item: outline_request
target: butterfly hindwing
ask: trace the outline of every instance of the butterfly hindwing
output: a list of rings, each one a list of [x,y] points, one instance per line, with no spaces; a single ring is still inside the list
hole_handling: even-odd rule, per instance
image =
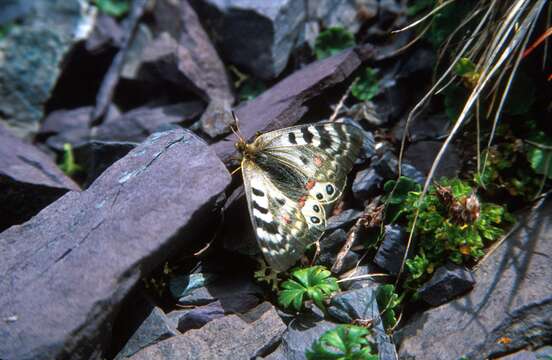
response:
[[[362,132],[354,126],[342,123],[327,122],[311,125],[303,125],[274,131],[258,136],[253,144],[256,150],[254,156],[241,162],[249,210],[259,245],[270,266],[277,270],[285,270],[295,263],[302,255],[306,246],[320,239],[326,227],[325,207],[339,199],[345,185],[348,172],[350,171],[362,145]]]
[[[295,263],[301,256],[306,245],[318,240],[322,234],[326,225],[323,206],[314,199],[308,197],[306,191],[297,199],[276,187],[268,174],[251,161],[243,161],[242,166],[247,200],[252,222],[260,248],[271,267],[277,270],[285,270]]]

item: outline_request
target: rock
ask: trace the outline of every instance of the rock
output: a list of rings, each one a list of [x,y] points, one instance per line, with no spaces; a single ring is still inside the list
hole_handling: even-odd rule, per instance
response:
[[[237,315],[229,315],[212,321],[201,328],[190,330],[183,334],[160,342],[142,350],[130,358],[134,360],[146,359],[148,360],[165,359],[169,360],[184,359],[251,359],[264,354],[269,349],[278,341],[285,330],[285,326],[273,306],[267,303],[263,303],[257,307],[263,309],[262,313],[258,310],[252,310],[256,318],[241,317]]]
[[[398,225],[385,225],[384,238],[374,257],[374,263],[385,270],[390,274],[395,275],[399,273],[406,249],[406,245],[408,237],[406,231]]]
[[[343,81],[360,65],[363,60],[368,58],[372,55],[371,50],[368,46],[362,49],[350,49],[329,58],[311,63],[282,80],[259,96],[239,107],[236,112],[240,122],[240,130],[246,139],[252,139],[257,132],[265,132],[292,125],[299,121],[309,109],[307,101],[322,93],[326,89]],[[224,162],[228,162],[237,153],[234,144],[237,138],[232,134],[212,145],[216,152]]]
[[[342,229],[337,229],[332,232],[324,235],[320,242],[320,253],[317,259],[316,263],[330,269],[335,262],[338,253],[347,239],[347,232]],[[355,266],[360,259],[360,255],[352,251],[349,251],[343,260],[343,264],[341,267],[341,272],[349,269]]]
[[[376,300],[376,289],[371,287],[365,287],[340,293],[333,297],[328,308],[328,313],[335,318],[345,323],[351,323],[355,321],[372,321],[371,328],[378,347],[379,359],[388,360],[398,359],[394,345],[384,329],[379,312],[378,304]]]
[[[214,273],[194,273],[192,274],[186,274],[173,277],[169,282],[169,288],[171,293],[173,297],[177,299],[181,297],[189,295],[193,290],[209,285],[217,279],[218,275]]]
[[[210,303],[206,305],[197,307],[178,317],[177,327],[180,332],[185,332],[191,329],[196,329],[217,318],[223,317],[225,314],[234,313],[244,313],[255,307],[259,302],[258,297],[250,294],[244,294],[243,296],[227,298]]]
[[[120,76],[122,79],[133,80],[140,80],[140,67],[142,63],[142,55],[145,50],[153,41],[153,36],[152,32],[148,26],[142,23],[137,25],[135,33],[128,46],[127,53],[121,71]]]
[[[373,163],[372,166],[381,177],[386,180],[396,179],[398,170],[398,159],[393,153],[389,151],[385,151],[382,155],[377,158]]]
[[[447,302],[460,295],[472,289],[475,283],[472,273],[464,267],[451,263],[449,263],[437,269],[430,280],[422,286],[419,290],[421,296],[424,301],[433,306],[437,306]]]
[[[87,106],[69,110],[58,110],[54,111],[47,116],[42,123],[39,133],[41,135],[57,134],[65,131],[69,131],[75,129],[86,129],[90,126],[91,120],[91,115],[93,108],[92,106]]]
[[[181,278],[175,278],[171,281],[170,286],[171,292],[174,298],[182,305],[202,305],[219,300],[224,303],[238,301],[243,297],[247,298],[251,295],[262,295],[262,290],[252,280],[250,275],[231,274],[231,276],[223,276],[219,275],[212,280],[208,280],[204,286],[191,288],[182,286],[177,286],[178,282]],[[179,289],[185,289],[181,292],[177,291]]]
[[[135,142],[103,141],[92,140],[81,144],[73,149],[75,160],[76,163],[83,167],[86,174],[86,179],[84,182],[84,187],[88,186],[115,162],[124,157],[129,152],[139,144]]]
[[[552,343],[552,326],[550,322],[552,315],[552,268],[549,261],[552,254],[552,200],[548,197],[539,202],[531,213],[521,219],[518,229],[506,238],[499,248],[483,261],[474,274],[476,284],[473,290],[463,297],[418,315],[410,320],[397,334],[401,358],[432,360],[447,358],[457,359],[463,356],[469,359],[479,359],[496,358],[528,347],[535,348]]]
[[[434,160],[442,145],[442,143],[437,141],[421,141],[408,146],[404,159],[420,171],[424,175],[428,174],[429,171]],[[452,178],[457,176],[461,168],[461,162],[460,149],[453,143],[451,143],[448,148],[435,172],[434,179],[438,180],[439,178],[444,177]]]
[[[117,360],[127,358],[144,348],[163,340],[180,334],[173,323],[159,307],[153,307],[145,320],[140,325],[133,334],[123,348],[114,359]]]
[[[352,187],[352,191],[355,198],[359,200],[368,200],[382,187],[383,183],[383,178],[378,174],[374,168],[368,168],[357,173],[354,180]]]
[[[226,62],[241,66],[248,72],[261,79],[272,79],[278,76],[284,69],[306,18],[306,12],[305,1],[281,0],[266,2],[256,2],[240,0],[225,1],[221,0],[195,0],[194,4],[200,16],[204,21]]]
[[[116,20],[112,17],[105,14],[99,14],[96,19],[93,30],[86,40],[85,43],[85,49],[91,53],[96,53],[111,47],[114,48],[119,48],[122,46],[123,38],[123,32]]]
[[[500,357],[500,360],[549,360],[552,356],[552,347],[548,346],[542,349],[549,348],[546,350],[541,350],[533,352],[534,351],[529,351],[525,350],[517,352],[513,354],[502,357]]]
[[[232,115],[232,101],[215,98],[210,101],[205,111],[200,120],[201,130],[212,138],[215,138],[229,132],[231,127],[234,123],[234,119]]]
[[[308,19],[311,21],[317,21],[323,28],[336,27],[336,26],[343,27],[352,33],[356,33],[364,22],[376,16],[378,11],[378,1],[374,0],[348,0],[344,1],[340,0],[307,0],[307,7]]]
[[[147,106],[138,108],[130,111],[124,114],[118,119],[114,119],[99,126],[91,130],[90,137],[94,140],[141,142],[149,135],[155,132],[161,126],[168,124],[188,123],[200,114],[203,109],[203,104],[198,101],[192,101],[175,104],[152,107]]]
[[[353,278],[358,277],[365,275],[372,274],[377,272],[374,265],[361,265],[363,266],[358,266],[345,273],[340,276],[341,284],[340,282],[340,287],[345,290],[359,289],[365,287],[371,287],[376,288],[381,284],[376,281],[379,277],[369,278],[355,279]],[[345,280],[347,279],[354,279],[355,280]]]
[[[31,3],[25,1],[19,0],[4,0],[2,4],[2,8],[0,8],[0,25],[4,25],[21,18],[26,14],[32,9]]]
[[[12,134],[0,124],[0,214],[0,232],[12,225],[25,222],[45,207],[69,191],[78,191],[81,189],[70,178],[64,175],[51,158],[32,145],[24,142]]]
[[[361,161],[363,163],[369,160],[376,154],[375,145],[375,141],[374,136],[372,132],[365,131],[363,130],[364,137],[362,149],[359,155],[359,158]]]
[[[310,312],[306,312],[298,315],[294,320],[290,322],[282,338],[280,346],[272,353],[264,358],[268,360],[306,360],[305,351],[311,348],[313,342],[317,340],[323,333],[336,327],[336,323],[324,320],[323,316],[317,315]]]
[[[356,220],[362,216],[363,212],[355,209],[347,209],[338,214],[333,216],[328,219],[326,228],[326,232],[339,228],[347,228],[351,226]]]
[[[403,163],[401,166],[401,176],[409,177],[417,183],[421,185],[425,183],[426,178],[418,169],[411,165],[407,163]]]
[[[18,319],[0,328],[0,358],[13,359],[44,359],[59,358],[63,354],[74,354],[80,358],[88,358],[93,352],[97,353],[103,341],[109,338],[109,325],[122,300],[142,277],[179,249],[189,246],[198,246],[198,233],[212,224],[212,204],[230,183],[230,177],[226,169],[205,143],[188,131],[175,130],[154,134],[107,170],[85,192],[68,192],[25,224],[12,227],[0,235],[0,290],[0,319]]]
[[[408,140],[413,143],[415,142],[427,140],[441,140],[447,136],[450,128],[450,120],[446,114],[437,114],[429,116],[424,116],[420,115],[412,119],[408,132]],[[396,140],[400,142],[404,133],[404,128],[407,118],[403,118],[393,129],[393,134]]]
[[[328,311],[329,314],[336,319],[344,323],[351,323],[356,320],[372,320],[376,326],[378,322],[380,322],[378,306],[374,288],[367,287],[343,292],[342,292],[332,297]]]
[[[4,39],[0,53],[0,120],[5,121],[15,132],[20,137],[30,136],[38,130],[39,122],[42,118],[44,105],[50,96],[62,69],[62,64],[73,45],[80,39],[85,37],[87,32],[92,29],[93,16],[87,10],[87,3],[77,0],[53,0],[46,2],[42,1],[30,2],[21,23],[14,27]]]

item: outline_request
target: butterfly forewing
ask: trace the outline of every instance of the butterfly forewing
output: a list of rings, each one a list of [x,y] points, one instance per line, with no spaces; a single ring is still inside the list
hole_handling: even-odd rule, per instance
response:
[[[242,169],[251,219],[262,251],[269,264],[277,270],[285,270],[295,263],[303,253],[306,246],[316,241],[321,237],[326,225],[325,206],[334,202],[339,198],[345,185],[348,172],[350,171],[362,145],[362,131],[351,125],[327,122],[313,125],[304,125],[274,131],[259,136],[254,143],[256,150],[255,157],[242,161]]]

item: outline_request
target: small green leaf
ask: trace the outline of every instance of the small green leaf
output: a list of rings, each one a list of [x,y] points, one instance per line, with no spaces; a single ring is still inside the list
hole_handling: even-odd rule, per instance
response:
[[[264,83],[259,80],[248,77],[243,83],[240,87],[238,92],[240,101],[247,101],[251,100],[255,98],[265,91],[266,87]]]
[[[64,148],[63,158],[62,162],[59,166],[62,171],[68,176],[73,176],[82,171],[82,167],[76,163],[74,158],[72,146],[70,143],[65,143],[63,148]]]
[[[310,349],[306,351],[306,357],[310,360],[378,360],[377,352],[373,350],[374,344],[370,343],[366,338],[370,333],[366,328],[350,325],[340,325],[335,328],[324,333],[319,339],[315,341]]]
[[[461,76],[465,76],[475,72],[476,67],[474,63],[468,58],[462,58],[455,64],[454,69],[457,75]]]
[[[542,145],[542,147],[535,145],[529,145],[527,153],[527,158],[530,163],[533,170],[537,173],[542,175],[546,175],[548,178],[552,178],[552,150],[545,149],[548,147],[552,147],[552,138],[546,136],[543,132],[539,132],[533,138],[533,143]]]
[[[368,66],[361,74],[357,81],[356,80],[351,89],[352,95],[361,101],[366,101],[370,100],[377,94],[379,90],[379,85],[376,71]]]
[[[278,298],[279,304],[285,308],[291,307],[299,312],[303,306],[303,301],[309,299],[313,301],[320,309],[324,310],[324,300],[329,297],[332,293],[339,291],[339,287],[335,278],[331,277],[331,273],[320,265],[312,267],[294,270],[289,279],[282,283],[280,292]]]
[[[110,16],[116,17],[118,18],[122,17],[128,13],[130,9],[130,0],[93,0],[93,2],[98,8],[102,12]]]
[[[395,309],[399,306],[401,300],[395,292],[395,287],[391,284],[386,284],[378,287],[376,291],[376,298],[384,326],[387,330],[388,329],[392,328],[397,322]]]
[[[353,35],[343,27],[331,27],[320,33],[315,41],[314,51],[317,59],[323,59],[336,54],[348,48],[355,46],[355,40]]]

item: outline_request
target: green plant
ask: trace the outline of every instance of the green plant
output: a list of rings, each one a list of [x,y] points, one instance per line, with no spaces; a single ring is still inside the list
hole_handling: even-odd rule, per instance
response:
[[[69,176],[73,176],[82,171],[82,167],[75,162],[72,146],[70,143],[65,143],[63,148],[64,150],[62,163],[59,166],[62,171]]]
[[[243,83],[240,87],[238,91],[240,101],[246,101],[251,100],[255,98],[263,92],[267,88],[260,80],[248,78]]]
[[[315,41],[314,51],[317,59],[323,59],[336,54],[348,48],[355,46],[355,40],[353,34],[352,34],[344,28],[340,27],[331,27],[320,33]]]
[[[378,305],[383,324],[386,329],[391,329],[396,325],[397,319],[396,315],[396,311],[398,307],[402,301],[402,297],[395,293],[395,289],[394,285],[390,284],[386,284],[378,287],[376,291],[376,298]]]
[[[377,72],[372,68],[366,67],[359,77],[352,86],[351,91],[352,95],[361,101],[366,101],[370,100],[378,93],[379,89],[379,85],[377,77]]]
[[[102,12],[108,15],[119,18],[122,17],[128,13],[130,9],[130,0],[93,0],[93,2],[98,8]]]
[[[297,311],[302,309],[304,301],[308,299],[312,300],[320,309],[325,310],[323,301],[333,293],[339,291],[339,287],[335,278],[331,276],[331,272],[321,266],[310,267],[294,270],[289,279],[282,283],[281,290],[278,297],[278,302],[285,308],[291,307]]]
[[[310,360],[378,360],[378,353],[374,350],[375,346],[367,338],[369,331],[365,328],[352,325],[340,325],[335,328],[324,333],[318,340],[314,342],[310,350],[306,350],[306,357]]]
[[[547,176],[546,177],[552,180],[552,138],[548,137],[540,130],[533,138],[530,143],[529,148],[527,152],[527,158],[531,165],[531,167],[536,173]]]
[[[406,265],[411,275],[411,279],[422,278],[424,274],[429,274],[438,266],[449,260],[455,263],[463,263],[471,260],[475,260],[483,256],[485,246],[502,235],[504,231],[501,225],[511,219],[503,207],[489,203],[481,203],[468,184],[458,179],[442,179],[440,184],[433,184],[424,198],[419,200],[420,192],[416,191],[409,192],[402,210],[409,222],[408,226],[411,228],[418,210],[415,230],[418,237],[417,244],[418,250],[413,258],[407,260]]]

